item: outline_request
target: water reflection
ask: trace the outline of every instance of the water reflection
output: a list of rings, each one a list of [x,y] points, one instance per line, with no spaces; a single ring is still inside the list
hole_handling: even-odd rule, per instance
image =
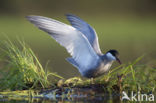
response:
[[[0,102],[3,103],[119,103],[121,102],[119,98],[118,97],[118,96],[111,98],[113,97],[108,97],[96,96],[98,97],[84,98],[75,98],[71,99],[65,98],[66,99],[57,98],[56,100],[41,98],[26,99],[22,98],[24,99],[19,98],[15,99],[0,99]]]

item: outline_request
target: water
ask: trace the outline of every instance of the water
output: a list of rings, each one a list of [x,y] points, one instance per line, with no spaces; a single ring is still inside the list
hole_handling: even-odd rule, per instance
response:
[[[79,97],[70,99],[66,98],[64,99],[58,98],[54,100],[54,99],[38,98],[25,98],[9,99],[0,99],[0,103],[120,103],[120,99],[117,97],[112,98],[110,97],[103,97],[101,96],[97,97],[91,96],[93,97],[86,98],[88,97],[84,98]]]

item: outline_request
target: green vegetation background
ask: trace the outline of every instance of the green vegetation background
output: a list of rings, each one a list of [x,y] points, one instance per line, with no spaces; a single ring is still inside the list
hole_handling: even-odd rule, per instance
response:
[[[120,57],[123,63],[126,63],[134,60],[144,54],[145,56],[141,62],[143,64],[150,64],[154,69],[156,66],[155,60],[156,56],[156,8],[155,4],[156,4],[155,0],[133,0],[127,1],[121,0],[117,1],[113,0],[108,1],[104,0],[98,0],[94,1],[88,0],[75,0],[77,1],[69,0],[24,0],[0,0],[0,41],[6,40],[6,35],[12,40],[16,42],[17,38],[21,38],[25,40],[26,44],[30,46],[37,56],[41,62],[41,64],[46,65],[47,61],[50,61],[48,66],[49,70],[56,72],[64,77],[80,76],[77,70],[64,59],[69,56],[70,56],[63,47],[58,44],[49,36],[44,32],[39,30],[31,24],[25,19],[25,16],[30,15],[38,15],[50,17],[57,20],[67,23],[69,22],[65,18],[64,14],[69,13],[75,14],[80,17],[87,22],[93,27],[95,28],[99,38],[100,47],[104,54],[108,49],[117,49],[120,53]],[[2,68],[4,64],[0,62],[0,68]],[[118,65],[116,62],[114,66]]]

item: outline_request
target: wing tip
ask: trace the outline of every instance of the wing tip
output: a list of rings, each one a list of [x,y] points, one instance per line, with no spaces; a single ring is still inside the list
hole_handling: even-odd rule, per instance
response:
[[[73,16],[73,14],[72,13],[69,13],[65,14],[65,16]]]
[[[31,22],[35,20],[37,17],[38,16],[33,15],[32,15],[25,16],[26,19]]]
[[[64,15],[68,18],[67,19],[70,17],[73,17],[81,19],[79,17],[74,14],[70,13],[68,13]]]

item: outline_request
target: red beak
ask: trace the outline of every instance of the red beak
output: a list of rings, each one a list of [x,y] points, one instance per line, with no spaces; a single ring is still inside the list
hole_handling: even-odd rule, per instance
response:
[[[116,58],[116,59],[120,65],[121,64],[122,64],[119,58]]]

